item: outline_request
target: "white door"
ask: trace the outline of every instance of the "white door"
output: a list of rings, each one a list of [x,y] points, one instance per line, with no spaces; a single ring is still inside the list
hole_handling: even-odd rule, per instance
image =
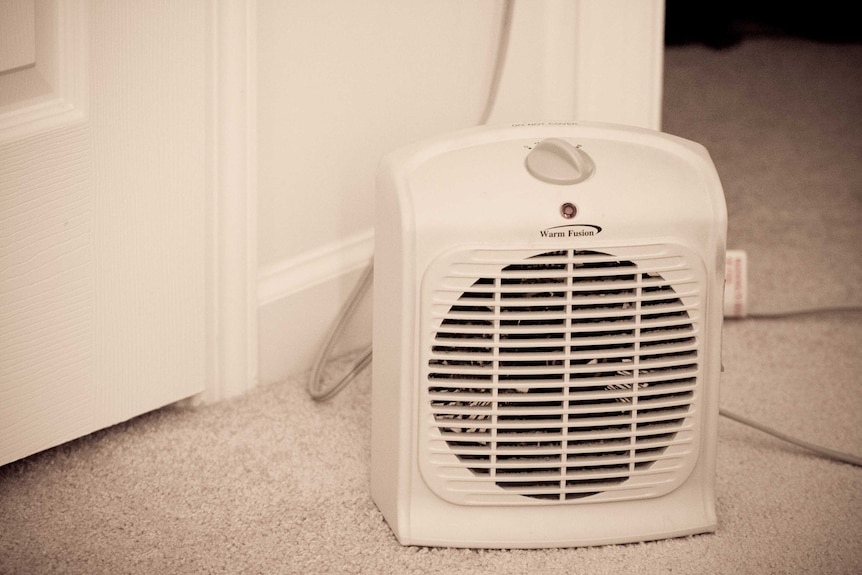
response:
[[[210,84],[212,6],[206,0],[127,2],[75,0],[1,0],[0,5],[0,273],[0,465],[204,391],[213,374],[211,345],[213,297],[211,263],[212,175],[207,166],[212,164]]]

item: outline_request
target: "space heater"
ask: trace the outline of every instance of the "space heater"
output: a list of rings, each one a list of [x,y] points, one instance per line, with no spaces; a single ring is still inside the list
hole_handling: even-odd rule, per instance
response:
[[[398,150],[383,158],[378,176],[375,250],[371,489],[373,498],[401,544],[489,548],[565,547],[643,541],[714,531],[714,488],[726,226],[726,212],[721,185],[706,149],[696,143],[658,132],[614,125],[571,123],[537,123],[472,129]]]

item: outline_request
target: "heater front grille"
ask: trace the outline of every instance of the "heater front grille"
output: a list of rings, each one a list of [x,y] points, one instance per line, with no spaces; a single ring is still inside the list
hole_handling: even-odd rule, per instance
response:
[[[686,477],[696,456],[695,432],[701,371],[701,330],[702,282],[696,261],[670,246],[641,246],[598,251],[562,250],[536,252],[476,250],[449,256],[424,280],[423,303],[429,328],[423,351],[423,448],[420,466],[427,481],[442,497],[459,504],[599,501],[649,497],[669,492]]]

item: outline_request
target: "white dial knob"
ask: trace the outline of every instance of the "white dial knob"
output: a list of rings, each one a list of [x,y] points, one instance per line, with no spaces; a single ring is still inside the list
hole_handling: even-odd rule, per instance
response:
[[[560,138],[550,138],[542,141],[535,146],[527,156],[525,162],[528,172],[538,179],[551,184],[564,185],[576,184],[585,180],[591,176],[595,170],[595,165],[593,161],[583,150]]]

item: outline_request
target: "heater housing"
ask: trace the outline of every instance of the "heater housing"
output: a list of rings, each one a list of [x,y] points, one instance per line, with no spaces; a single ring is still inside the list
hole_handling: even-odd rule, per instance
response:
[[[542,122],[471,129],[412,145],[389,154],[382,160],[377,180],[374,293],[371,490],[374,501],[402,544],[488,548],[562,547],[643,541],[714,531],[714,489],[726,227],[726,210],[721,185],[708,153],[701,145],[660,132],[609,124]]]

